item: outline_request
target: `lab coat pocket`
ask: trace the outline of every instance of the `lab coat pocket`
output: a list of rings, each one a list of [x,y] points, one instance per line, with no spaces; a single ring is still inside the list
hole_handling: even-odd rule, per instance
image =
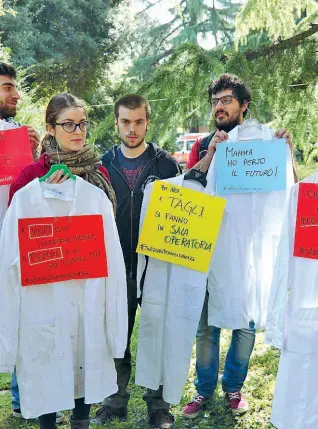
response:
[[[307,355],[318,355],[318,307],[310,308],[301,308],[289,306],[286,323],[285,346],[285,351]]]
[[[31,324],[29,331],[29,345],[28,349],[30,354],[32,354],[32,360],[36,363],[40,365],[47,364],[51,363],[54,359],[56,354],[56,345],[57,325],[54,321],[53,323],[43,324]]]

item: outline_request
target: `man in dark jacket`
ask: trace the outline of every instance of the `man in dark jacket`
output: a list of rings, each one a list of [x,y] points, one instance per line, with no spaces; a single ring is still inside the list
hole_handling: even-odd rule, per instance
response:
[[[130,94],[119,99],[114,105],[115,123],[121,140],[120,144],[110,149],[102,158],[102,162],[108,171],[111,179],[111,183],[115,191],[117,200],[117,207],[116,220],[126,267],[128,295],[128,342],[126,351],[123,359],[115,359],[119,392],[105,399],[101,408],[92,422],[104,424],[107,420],[114,417],[126,418],[129,395],[127,388],[131,373],[131,364],[130,341],[133,329],[137,307],[137,257],[136,250],[138,239],[140,214],[144,190],[147,184],[153,181],[173,177],[181,172],[179,165],[174,158],[154,144],[145,142],[145,138],[150,120],[150,105],[146,99],[136,94]],[[144,397],[147,404],[150,423],[159,428],[169,428],[173,422],[173,418],[169,411],[169,405],[163,400],[161,388],[157,391],[148,390]]]

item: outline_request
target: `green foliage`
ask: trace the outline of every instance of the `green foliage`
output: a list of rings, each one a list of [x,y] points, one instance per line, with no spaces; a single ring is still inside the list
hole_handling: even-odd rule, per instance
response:
[[[234,27],[235,14],[239,8],[239,4],[234,4],[228,0],[218,0],[217,5],[209,6],[204,0],[183,0],[170,9],[172,16],[171,20],[164,24],[154,25],[150,28],[144,29],[141,35],[143,42],[143,48],[141,53],[135,62],[130,74],[135,75],[140,73],[144,76],[146,72],[148,78],[155,66],[160,63],[183,44],[197,44],[199,35],[204,38],[208,35],[213,35],[215,45],[221,44],[225,47],[231,45],[234,35],[235,25]],[[159,4],[163,0],[159,0]]]
[[[24,124],[33,126],[42,136],[45,132],[45,111],[48,100],[42,99],[37,99],[35,89],[30,89],[26,83],[23,73],[18,74],[18,80],[19,92],[21,96],[18,106],[17,115],[15,119],[20,122]]]
[[[315,173],[317,173],[318,169],[318,157],[317,157],[315,162],[309,163],[299,163],[296,165],[297,173],[300,181],[306,178]]]
[[[24,124],[33,126],[40,134],[44,134],[45,130],[44,118],[46,105],[47,104],[46,100],[36,97],[36,89],[30,89],[26,81],[27,77],[25,72],[18,70],[18,74],[17,79],[18,87],[21,98],[18,103],[17,117],[16,115],[15,119],[19,122]],[[9,51],[6,47],[5,49],[0,43],[0,61],[10,63],[11,61]]]
[[[3,62],[7,62],[7,64],[10,60],[10,56],[9,49],[4,47],[0,41],[0,61]]]
[[[274,127],[284,127],[292,131],[296,145],[301,151],[305,160],[312,161],[317,155],[316,150],[313,146],[318,139],[318,119],[317,112],[318,108],[317,87],[318,64],[317,57],[317,34],[297,44],[291,42],[287,49],[272,55],[266,55],[255,60],[242,63],[234,58],[228,63],[229,69],[250,83],[256,108],[254,110],[258,118],[264,122],[271,121]],[[286,1],[248,0],[242,8],[237,17],[236,24],[236,33],[237,41],[247,44],[246,48],[250,49],[249,37],[250,32],[265,31],[268,38],[273,39],[290,37],[301,33],[308,29],[311,22],[315,22],[318,16],[318,2],[313,0],[304,0],[300,2],[296,0]],[[261,46],[269,45],[265,40]],[[280,12],[284,8],[284,15]]]
[[[195,118],[199,119],[203,116],[204,123],[207,121],[209,116],[206,89],[212,77],[222,73],[224,69],[220,61],[218,60],[221,54],[216,51],[211,54],[196,45],[186,44],[179,48],[175,52],[167,62],[156,70],[151,80],[147,81],[139,88],[139,92],[145,95],[151,100],[159,100],[152,102],[152,125],[150,129],[150,138],[156,136],[162,138],[170,130],[185,129],[190,128],[191,121]]]
[[[11,56],[13,64],[19,66],[28,71],[29,83],[35,83],[39,94],[51,95],[53,91],[68,90],[78,95],[83,96],[93,89],[96,81],[96,77],[103,67],[113,59],[113,53],[115,46],[111,33],[112,26],[109,19],[109,14],[111,5],[118,2],[99,0],[82,1],[68,0],[49,0],[45,2],[38,0],[6,0],[6,7],[10,7],[15,10],[15,15],[7,13],[0,17],[2,32],[2,40],[5,46],[11,49]]]
[[[191,122],[198,120],[207,123],[209,116],[206,89],[211,80],[224,72],[236,73],[251,87],[253,95],[252,113],[263,123],[270,123],[275,128],[284,127],[291,131],[294,137],[294,142],[302,153],[305,160],[314,159],[317,150],[313,145],[318,139],[318,125],[316,88],[318,71],[317,60],[317,39],[316,34],[299,42],[291,43],[283,50],[262,55],[252,60],[245,56],[247,51],[273,45],[270,39],[275,36],[283,37],[287,34],[284,26],[279,30],[272,20],[279,12],[284,20],[289,23],[289,35],[298,34],[308,29],[308,23],[314,21],[316,16],[315,6],[316,2],[311,1],[303,2],[300,7],[296,1],[290,2],[283,15],[275,2],[259,1],[247,0],[239,14],[236,23],[237,36],[244,34],[246,45],[241,44],[237,52],[232,45],[221,44],[208,51],[201,48],[195,43],[184,43],[179,46],[173,47],[167,60],[155,68],[137,89],[151,100],[158,100],[152,102],[153,112],[150,136],[158,138],[161,143],[168,133],[178,128],[189,129]],[[196,20],[201,21],[203,2],[197,2],[195,6],[190,2],[180,2],[188,7],[185,22],[191,18],[191,7],[196,8]],[[183,23],[183,28],[166,48],[170,46],[189,28]],[[224,9],[220,9],[219,13],[227,11],[223,1]],[[228,12],[230,23],[232,14]],[[162,30],[163,26],[152,31]],[[167,32],[167,25],[163,31]],[[175,19],[179,19],[176,14]]]
[[[308,24],[309,20],[302,19],[309,16],[311,21],[318,10],[318,6],[317,1],[313,0],[247,0],[236,17],[236,38],[246,44],[246,38],[252,30],[264,30],[273,41],[279,38],[287,38],[293,35],[298,25],[298,21],[301,20],[303,29]]]

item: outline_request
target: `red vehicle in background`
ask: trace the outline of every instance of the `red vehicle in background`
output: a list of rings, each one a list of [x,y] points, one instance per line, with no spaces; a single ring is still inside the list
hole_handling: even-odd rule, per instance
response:
[[[189,156],[189,154],[193,145],[196,141],[198,138],[202,138],[206,137],[209,133],[186,133],[178,137],[176,144],[177,148],[176,150],[172,155],[179,163],[179,164],[183,166],[187,163]]]

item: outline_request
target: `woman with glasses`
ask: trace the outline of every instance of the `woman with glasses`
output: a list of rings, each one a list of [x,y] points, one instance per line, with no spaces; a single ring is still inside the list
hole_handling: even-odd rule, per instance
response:
[[[40,178],[46,174],[54,164],[66,164],[73,175],[79,176],[90,183],[99,187],[106,193],[113,206],[115,213],[116,209],[116,199],[115,194],[109,180],[109,176],[106,168],[102,166],[98,156],[94,151],[92,146],[86,143],[86,137],[89,126],[86,109],[83,101],[69,93],[61,93],[54,96],[50,101],[47,107],[45,119],[47,133],[42,140],[41,145],[41,156],[36,163],[26,166],[12,185],[10,189],[10,202],[15,192],[36,178]],[[64,170],[58,170],[49,177],[46,181],[50,183],[61,183],[68,179],[68,174],[64,174]]]
[[[89,126],[86,109],[82,101],[70,93],[61,93],[54,96],[50,101],[47,107],[45,116],[47,133],[41,141],[41,155],[38,161],[25,167],[20,173],[15,182],[11,185],[10,192],[9,205],[15,192],[36,178],[42,177],[48,173],[53,164],[66,164],[72,174],[79,176],[91,184],[100,188],[105,192],[112,204],[114,212],[116,211],[116,196],[110,183],[107,170],[102,166],[98,156],[90,145],[86,143],[86,137]],[[85,404],[84,398],[76,398],[75,406],[71,420],[71,429],[88,429],[90,405]],[[40,429],[55,429],[61,414],[52,413],[39,416]],[[51,183],[62,183],[68,179],[68,174],[64,174],[64,170],[57,170],[45,181]],[[12,392],[15,399],[19,400],[19,391],[15,372],[12,379]]]

